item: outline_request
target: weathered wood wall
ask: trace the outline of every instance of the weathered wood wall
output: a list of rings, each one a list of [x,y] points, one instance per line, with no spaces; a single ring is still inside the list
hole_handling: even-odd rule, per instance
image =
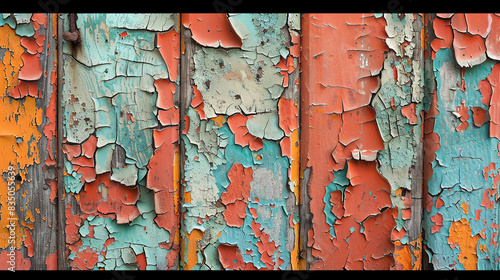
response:
[[[3,93],[0,114],[0,166],[3,178],[0,188],[0,269],[76,269],[86,270],[157,269],[213,270],[228,269],[347,270],[499,269],[498,229],[498,164],[499,150],[497,81],[500,77],[500,18],[491,14],[75,14],[76,33],[69,14],[4,14],[0,22],[0,52]]]

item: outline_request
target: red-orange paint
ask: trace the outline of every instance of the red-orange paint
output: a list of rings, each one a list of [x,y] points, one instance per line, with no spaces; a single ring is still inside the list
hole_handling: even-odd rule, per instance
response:
[[[215,47],[221,46],[227,48],[235,47],[239,48],[242,44],[241,40],[232,27],[227,18],[227,15],[222,13],[214,14],[202,14],[190,13],[181,15],[182,23],[185,27],[190,29],[192,33],[192,38],[201,45]]]

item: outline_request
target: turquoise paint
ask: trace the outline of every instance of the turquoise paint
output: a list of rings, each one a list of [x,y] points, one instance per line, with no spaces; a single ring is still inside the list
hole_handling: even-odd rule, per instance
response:
[[[209,216],[209,221],[203,220],[201,226],[198,222],[199,213],[193,212],[195,208],[204,206],[195,202],[183,204],[183,211],[186,211],[184,223],[187,232],[191,232],[195,228],[204,231],[204,236],[212,236],[222,232],[217,241],[205,241],[205,246],[203,252],[205,259],[205,265],[198,264],[193,269],[202,269],[219,267],[217,248],[219,243],[236,244],[242,253],[245,262],[250,262],[258,268],[264,268],[265,264],[260,261],[261,256],[256,245],[259,239],[255,238],[254,233],[250,226],[253,220],[249,208],[256,208],[258,217],[255,222],[259,223],[279,247],[272,257],[279,252],[281,259],[285,262],[279,267],[284,270],[290,263],[290,253],[286,250],[289,215],[286,211],[286,200],[289,194],[286,187],[289,162],[287,157],[281,155],[281,149],[278,143],[272,141],[264,140],[262,149],[257,152],[263,157],[258,164],[254,164],[254,154],[248,147],[242,147],[234,143],[235,137],[225,122],[222,127],[217,129],[217,139],[223,139],[223,153],[219,153],[223,158],[223,164],[213,163],[211,168],[209,161],[199,149],[197,145],[191,143],[190,139],[203,139],[194,136],[197,122],[197,112],[191,113],[191,108],[187,110],[192,122],[187,136],[182,136],[185,146],[186,161],[184,175],[186,180],[185,191],[192,191],[193,184],[197,184],[195,180],[201,180],[205,183],[214,181],[218,198],[230,184],[227,173],[234,163],[240,163],[246,168],[250,167],[254,168],[254,180],[257,172],[271,172],[276,177],[281,179],[275,184],[282,188],[275,194],[281,199],[270,199],[259,192],[261,183],[251,182],[250,201],[246,210],[247,215],[244,220],[244,225],[240,228],[235,228],[225,225],[222,214],[223,208],[217,208],[215,216]],[[254,252],[251,256],[245,254],[246,250],[250,250]],[[254,203],[256,197],[258,197],[259,203]],[[257,171],[256,168],[262,168],[265,170]],[[279,228],[275,228],[278,219]],[[200,133],[204,129],[200,125]],[[199,160],[194,160],[195,156]]]
[[[118,21],[124,17],[111,14],[78,14],[77,25],[81,34],[80,46],[76,47],[63,40],[64,82],[62,91],[64,134],[70,143],[82,143],[93,133],[97,138],[97,149],[95,155],[96,174],[111,173],[111,178],[131,186],[138,183],[141,195],[136,205],[141,215],[127,224],[117,224],[115,219],[91,216],[84,221],[80,230],[82,245],[78,249],[82,251],[89,247],[95,252],[106,252],[105,256],[98,255],[98,262],[94,269],[138,269],[137,265],[127,264],[133,260],[132,254],[145,254],[147,264],[146,269],[167,269],[169,264],[165,255],[171,251],[160,247],[160,243],[167,242],[170,238],[170,233],[156,224],[155,216],[154,192],[146,188],[147,165],[153,154],[153,131],[158,125],[156,104],[158,95],[154,85],[154,80],[169,78],[167,67],[156,45],[156,31],[166,31],[172,28],[174,22],[171,15],[157,14],[152,15],[140,14],[129,14],[125,23]],[[83,188],[69,162],[66,166],[67,172],[74,176],[64,176],[66,192],[78,192]],[[126,168],[120,169],[111,166],[112,156],[117,144],[124,149]],[[79,127],[70,127],[69,116],[74,112],[79,121]],[[94,237],[86,237],[90,231],[89,226],[93,226]],[[110,238],[116,239],[104,249],[104,244]],[[71,101],[72,94],[79,98],[78,102]],[[64,30],[68,30],[68,21],[64,20]],[[72,253],[69,258],[73,261],[77,254]]]
[[[334,175],[334,178],[330,184],[325,187],[326,189],[325,196],[323,197],[323,201],[325,204],[324,211],[326,218],[326,223],[330,225],[330,235],[334,238],[336,238],[335,227],[334,229],[334,224],[336,220],[342,217],[337,217],[333,214],[332,210],[333,206],[330,201],[331,197],[331,192],[339,190],[342,192],[342,201],[344,197],[345,188],[350,185],[349,179],[347,178],[347,174],[348,166],[346,161],[344,168],[337,171],[333,171]]]
[[[433,173],[431,178],[428,182],[428,191],[433,197],[433,206],[430,212],[424,211],[423,227],[426,238],[426,243],[432,255],[431,259],[435,269],[464,269],[463,265],[456,260],[460,251],[459,245],[452,250],[446,238],[452,222],[465,218],[470,224],[473,236],[478,234],[482,229],[486,228],[486,239],[480,238],[478,244],[486,244],[487,252],[482,254],[479,249],[479,245],[476,249],[478,257],[478,269],[500,269],[500,263],[493,264],[499,255],[499,249],[490,244],[491,233],[499,231],[490,227],[491,223],[499,223],[498,208],[498,202],[495,203],[494,211],[489,210],[480,205],[484,191],[491,188],[493,181],[489,176],[486,183],[481,170],[491,162],[495,163],[498,169],[500,162],[496,156],[498,149],[498,139],[489,137],[489,126],[485,125],[480,128],[476,127],[472,124],[472,113],[469,107],[483,107],[481,100],[481,94],[478,90],[478,82],[488,76],[495,62],[488,60],[481,64],[465,70],[464,78],[468,89],[464,92],[457,87],[451,104],[446,100],[440,71],[447,71],[447,75],[455,72],[454,80],[461,80],[459,68],[454,72],[440,69],[447,63],[456,64],[452,51],[448,49],[442,49],[435,54],[434,65],[435,78],[437,83],[438,105],[439,114],[436,118],[434,130],[440,137],[440,148],[436,153],[437,158],[432,163]],[[445,109],[458,106],[464,99],[471,115],[468,129],[458,133],[454,128],[459,124],[451,113]],[[443,225],[439,232],[431,233],[432,222],[430,218],[438,213],[443,216]],[[464,214],[460,205],[464,202],[468,203],[469,207],[468,214]],[[444,206],[436,209],[436,201],[439,196],[444,202]],[[476,210],[482,210],[479,221],[474,220]],[[482,225],[485,218],[487,226]],[[453,266],[454,259],[457,263]]]
[[[284,59],[289,53],[287,45],[282,43],[289,41],[285,31],[280,30],[287,24],[287,14],[258,14],[242,14],[232,15],[228,18],[233,27],[242,40],[242,49],[263,54],[271,58],[276,65],[279,61],[281,55]]]
[[[65,191],[69,193],[79,193],[82,189],[83,188],[83,184],[81,180],[82,175],[73,170],[73,167],[71,163],[65,158],[64,159],[64,164],[66,171],[69,175],[64,175],[64,181]]]
[[[281,149],[278,143],[271,141],[263,140],[263,148],[258,152],[262,157],[257,166],[252,161],[253,155],[248,146],[242,147],[234,143],[234,135],[230,130],[226,122],[219,130],[219,134],[227,136],[228,145],[225,148],[226,164],[218,166],[213,172],[219,189],[226,188],[230,183],[227,178],[227,172],[236,162],[241,164],[246,168],[250,167],[254,168],[254,181],[255,179],[255,168],[264,168],[271,171],[275,177],[282,177],[278,184],[282,187],[280,193],[281,199],[271,199],[256,194],[256,188],[263,183],[258,183],[255,185],[251,182],[250,201],[246,210],[246,216],[244,220],[244,225],[240,228],[226,227],[219,238],[219,243],[236,244],[242,253],[244,262],[250,262],[258,268],[264,268],[265,264],[259,259],[261,257],[255,244],[259,240],[254,237],[254,233],[250,226],[253,220],[249,208],[257,209],[257,218],[255,222],[260,224],[264,231],[271,235],[270,240],[274,240],[276,246],[280,245],[277,251],[271,256],[274,261],[274,254],[280,252],[280,257],[284,262],[279,269],[285,269],[290,263],[290,254],[286,249],[287,242],[290,242],[287,237],[287,229],[289,221],[289,213],[286,213],[286,200],[288,197],[288,192],[286,187],[288,167],[289,165],[287,157],[281,155]],[[251,257],[245,254],[246,250],[252,250],[254,255]],[[275,220],[279,220],[279,230],[275,224]],[[259,199],[259,203],[253,203],[256,197]]]

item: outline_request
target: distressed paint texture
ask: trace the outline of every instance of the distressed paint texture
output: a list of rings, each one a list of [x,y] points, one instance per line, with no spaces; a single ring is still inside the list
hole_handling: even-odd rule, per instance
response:
[[[387,179],[391,187],[391,197],[393,205],[397,207],[398,211],[395,228],[392,233],[392,240],[396,247],[394,254],[395,262],[393,269],[421,269],[421,261],[418,261],[422,252],[421,224],[423,164],[423,141],[422,137],[423,115],[424,54],[421,45],[421,34],[424,24],[422,16],[417,14],[384,14],[386,24],[385,29],[388,37],[386,42],[389,49],[380,75],[381,85],[371,103],[376,112],[376,120],[385,148],[379,152],[378,157],[380,174]]]
[[[184,73],[182,98],[188,100],[184,106],[182,140],[184,147],[183,173],[182,228],[183,249],[181,255],[183,269],[294,269],[298,268],[298,119],[298,41],[300,29],[300,17],[296,14],[181,14],[184,30],[185,59],[189,61]]]
[[[425,140],[427,148],[425,158],[425,194],[423,229],[425,236],[425,250],[434,269],[482,270],[499,269],[498,226],[499,221],[498,210],[498,150],[499,140],[497,132],[498,115],[497,110],[496,85],[500,76],[500,66],[498,62],[498,47],[499,17],[494,14],[438,14],[430,19],[433,39],[431,43],[432,69],[429,73],[429,93],[430,106],[426,114]]]
[[[370,105],[374,95],[381,87],[381,74],[389,47],[386,43],[387,36],[385,18],[367,14],[305,14],[302,19],[301,92],[302,107],[301,126],[301,166],[304,204],[301,213],[310,211],[312,215],[307,222],[303,222],[304,227],[302,236],[306,250],[306,269],[388,269],[395,264],[393,254],[395,247],[392,241],[398,210],[391,200],[391,184],[379,173],[377,157],[385,144],[377,125],[376,110]],[[384,81],[384,86],[389,86],[388,81]],[[332,39],[338,43],[331,44]]]
[[[176,15],[168,14],[78,14],[77,25],[82,39],[75,43],[64,41],[62,60],[64,72],[62,90],[63,124],[64,190],[66,253],[72,269],[177,269],[179,250],[179,180],[180,170],[178,138],[179,134],[179,75],[180,43]],[[67,30],[67,15],[62,15]]]
[[[4,87],[0,102],[0,236],[0,269],[10,269],[10,259],[15,258],[14,270],[118,270],[127,269],[240,270],[315,269],[382,270],[500,270],[498,242],[500,162],[500,16],[496,14],[198,14],[75,14],[80,37],[76,42],[64,41],[59,34],[69,29],[68,14],[11,14],[0,17],[0,88]]]
[[[56,207],[54,203],[56,182],[54,166],[56,157],[55,140],[55,77],[55,33],[53,27],[53,17],[45,14],[12,14],[2,14],[0,21],[0,55],[2,63],[0,85],[2,89],[0,105],[0,169],[2,173],[0,192],[0,269],[5,270],[52,269],[58,264],[45,260],[56,251]]]

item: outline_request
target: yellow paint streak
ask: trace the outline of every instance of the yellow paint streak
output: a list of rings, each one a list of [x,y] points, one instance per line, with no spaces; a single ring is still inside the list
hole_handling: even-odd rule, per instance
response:
[[[299,184],[300,178],[300,151],[299,132],[297,128],[290,134],[291,150],[291,159],[292,159],[290,167],[290,180],[294,185],[294,191],[296,198],[296,205],[301,205],[301,200]]]
[[[58,17],[57,13],[53,13],[52,16],[52,37],[56,39],[57,39],[57,23]]]
[[[458,256],[458,261],[463,265],[465,270],[477,270],[477,254],[476,249],[478,241],[480,237],[479,235],[471,236],[471,229],[468,221],[464,217],[461,220],[453,222],[450,227],[449,234],[447,240],[453,250],[457,244],[459,246],[460,252]]]
[[[291,252],[291,260],[292,270],[298,270],[300,269],[299,258],[299,249],[300,245],[299,241],[300,241],[298,237],[299,237],[299,223],[295,223],[297,224],[294,224],[294,234],[296,238],[294,239],[295,241],[294,247],[292,251]]]
[[[197,263],[197,244],[203,237],[203,232],[197,229],[193,229],[191,233],[190,234],[186,232],[187,242],[188,242],[187,249],[184,243],[182,247],[181,245],[181,250],[188,250],[188,255],[187,259],[188,259],[187,263],[184,263],[184,269],[189,270],[191,270]],[[185,252],[183,252],[183,255],[185,255]]]

